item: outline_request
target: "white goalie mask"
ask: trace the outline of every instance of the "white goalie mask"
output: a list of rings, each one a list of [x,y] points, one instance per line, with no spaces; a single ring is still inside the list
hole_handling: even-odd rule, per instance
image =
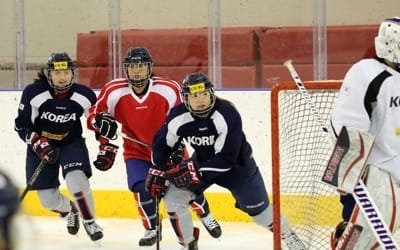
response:
[[[380,25],[378,36],[375,37],[375,47],[376,53],[379,58],[382,58],[394,63],[396,63],[399,68],[400,60],[400,17],[394,17],[389,19],[385,19]]]

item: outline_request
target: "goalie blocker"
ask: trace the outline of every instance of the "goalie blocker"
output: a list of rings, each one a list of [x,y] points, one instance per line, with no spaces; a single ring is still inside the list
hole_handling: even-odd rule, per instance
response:
[[[366,168],[366,162],[369,156],[374,140],[374,136],[364,132],[362,132],[350,127],[343,126],[337,138],[337,140],[329,160],[325,171],[322,177],[322,181],[335,187],[336,187],[339,192],[352,193],[360,179]]]

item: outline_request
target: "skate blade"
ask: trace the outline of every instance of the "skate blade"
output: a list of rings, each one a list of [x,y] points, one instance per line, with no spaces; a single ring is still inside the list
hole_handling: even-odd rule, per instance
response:
[[[94,245],[98,248],[101,248],[102,246],[102,242],[100,238],[99,240],[93,241]]]

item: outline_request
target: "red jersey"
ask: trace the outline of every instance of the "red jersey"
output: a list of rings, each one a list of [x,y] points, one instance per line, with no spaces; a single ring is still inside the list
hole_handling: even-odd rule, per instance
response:
[[[131,86],[125,78],[117,79],[111,81],[105,84],[100,93],[97,102],[90,109],[90,113],[88,117],[88,129],[95,130],[93,125],[96,114],[103,112],[110,113],[121,125],[123,134],[136,139],[147,144],[151,144],[156,133],[165,121],[167,115],[172,108],[182,102],[179,84],[175,81],[165,79],[158,77],[151,77],[147,92],[143,95],[139,96],[135,94]],[[151,162],[151,147],[147,147],[125,138],[123,140],[123,150],[124,159],[137,158]]]

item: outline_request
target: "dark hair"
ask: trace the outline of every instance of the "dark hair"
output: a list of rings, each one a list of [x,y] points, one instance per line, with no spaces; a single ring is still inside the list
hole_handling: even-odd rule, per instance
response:
[[[46,68],[42,68],[41,70],[37,72],[37,78],[34,79],[34,82],[44,81],[47,82],[48,80],[47,76],[45,72],[46,72]]]
[[[236,109],[235,105],[234,104],[234,103],[229,100],[222,98],[216,95],[216,101],[223,102],[224,102],[232,106]]]

